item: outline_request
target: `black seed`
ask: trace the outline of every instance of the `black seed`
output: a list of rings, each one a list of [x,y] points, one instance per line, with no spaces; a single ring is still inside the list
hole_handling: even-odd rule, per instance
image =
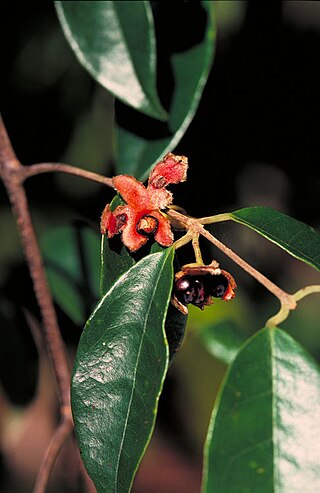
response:
[[[209,290],[210,294],[214,297],[219,298],[223,297],[228,287],[229,283],[228,279],[224,276],[222,275],[219,275],[215,276],[211,276],[212,278],[210,281]]]
[[[207,296],[205,286],[201,280],[193,276],[184,276],[175,283],[174,292],[175,295],[180,302],[186,305],[190,303],[198,306],[202,307]]]

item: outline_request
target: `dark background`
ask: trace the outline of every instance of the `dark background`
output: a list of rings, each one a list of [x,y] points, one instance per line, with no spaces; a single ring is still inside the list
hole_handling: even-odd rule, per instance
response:
[[[188,156],[190,165],[187,183],[175,189],[175,201],[195,216],[210,215],[252,205],[266,205],[282,211],[314,227],[319,227],[320,177],[319,115],[320,109],[320,2],[228,2],[218,1],[217,5],[218,35],[215,61],[196,116],[175,152]],[[17,156],[23,164],[60,161],[79,166],[110,176],[114,173],[112,140],[113,98],[95,83],[75,59],[60,29],[53,4],[48,2],[3,2],[1,19],[1,112]],[[39,366],[44,373],[46,366],[39,356],[22,312],[26,308],[37,316],[37,310],[12,219],[5,190],[0,185],[0,294],[1,298],[0,315],[0,375],[3,389],[0,393],[0,444],[3,454],[1,491],[28,492],[55,419],[55,399],[48,390],[36,410],[39,414],[26,425],[26,417],[39,391],[37,376]],[[151,459],[146,459],[145,474],[141,474],[136,492],[151,491],[149,481],[159,484],[159,491],[194,492],[199,485],[201,453],[199,444],[203,425],[190,424],[190,417],[183,418],[183,405],[174,398],[177,384],[185,375],[181,364],[169,376],[159,414],[159,439],[151,450],[158,464],[156,470]],[[97,232],[100,213],[113,194],[98,185],[84,183],[72,177],[41,175],[28,180],[26,187],[36,227],[40,236],[58,224],[81,219],[92,225]],[[287,256],[252,233],[233,225],[217,225],[217,235],[289,292],[320,279],[314,271]],[[158,54],[160,67],[165,67],[169,51],[182,50],[202,32],[203,12],[199,2],[170,2],[168,6],[154,1],[157,36],[167,43]],[[218,258],[235,275],[253,314],[253,330],[260,327],[270,306],[275,311],[276,305],[261,287],[226,259]],[[316,302],[306,305],[309,325],[302,330],[289,324],[288,328],[316,357],[320,356]],[[72,355],[82,331],[57,307],[64,337]],[[57,491],[80,491],[77,487],[69,485],[57,465]],[[170,73],[166,81],[159,79],[159,88],[164,105],[170,101]],[[118,118],[126,119],[129,127],[134,121],[133,112],[118,106]],[[186,385],[182,399],[193,408],[194,389]],[[187,350],[186,364],[203,357],[202,352]],[[167,484],[158,473],[162,465],[167,472]],[[37,424],[37,438],[28,430]],[[51,412],[49,425],[44,416],[49,408]],[[223,374],[224,368],[215,365],[216,372]],[[140,132],[146,123],[142,118]]]

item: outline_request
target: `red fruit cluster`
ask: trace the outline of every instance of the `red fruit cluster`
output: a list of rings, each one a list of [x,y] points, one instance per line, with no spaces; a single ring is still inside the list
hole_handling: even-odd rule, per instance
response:
[[[131,252],[136,251],[146,243],[151,235],[161,245],[165,247],[170,246],[173,242],[173,235],[169,221],[161,211],[170,205],[173,199],[172,194],[165,188],[171,184],[175,184],[186,180],[188,160],[185,156],[178,156],[169,152],[154,168],[150,174],[147,187],[130,175],[119,175],[113,178],[113,186],[119,193],[126,204],[118,207],[112,212],[109,204],[105,207],[101,219],[101,234],[107,234],[110,239],[116,234],[122,233],[122,241]]]

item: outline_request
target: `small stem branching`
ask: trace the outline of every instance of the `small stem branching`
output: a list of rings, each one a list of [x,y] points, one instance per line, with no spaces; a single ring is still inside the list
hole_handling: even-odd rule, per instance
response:
[[[96,173],[88,171],[84,169],[61,163],[42,163],[29,166],[22,166],[19,170],[19,174],[23,182],[27,178],[43,173],[52,172],[60,172],[74,175],[89,180],[106,185],[113,188],[112,178],[106,177]]]
[[[212,224],[225,221],[232,220],[230,213],[221,213],[223,214],[219,214],[211,216],[200,218],[198,220],[199,223],[203,225],[208,224]]]
[[[230,214],[223,214],[216,216],[212,216],[207,218],[197,219],[185,216],[175,210],[169,209],[167,212],[168,216],[186,225],[193,238],[199,238],[199,234],[204,237],[219,249],[253,277],[279,299],[282,307],[291,310],[296,308],[296,302],[293,296],[285,292],[271,281],[232,250],[215,237],[203,227],[203,224],[215,223],[214,218],[219,218],[219,220],[227,220],[229,215]],[[193,240],[193,245],[197,244],[197,240]],[[188,236],[187,232],[184,238]]]
[[[285,321],[289,314],[290,310],[285,306],[281,305],[280,309],[277,314],[270,318],[266,323],[266,327],[271,328],[276,326]],[[320,285],[311,285],[300,289],[295,293],[290,296],[294,299],[296,303],[301,300],[305,297],[311,294],[320,293]]]
[[[191,241],[192,241],[193,235],[189,230],[186,234],[179,239],[174,242],[173,247],[176,249],[178,249],[185,245]]]
[[[298,290],[297,292],[293,294],[294,299],[298,302],[299,301],[305,297],[311,294],[320,293],[320,285],[311,285],[307,286]]]
[[[192,244],[195,255],[196,262],[201,265],[205,265],[204,264],[202,257],[201,251],[199,243],[199,233],[195,233],[192,238]]]

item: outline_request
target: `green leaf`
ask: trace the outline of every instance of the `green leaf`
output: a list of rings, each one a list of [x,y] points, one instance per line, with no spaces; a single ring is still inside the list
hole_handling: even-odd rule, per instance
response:
[[[99,258],[100,238],[98,234],[89,227],[78,224],[60,226],[55,228],[49,229],[41,239],[41,247],[45,262],[47,274],[51,290],[55,300],[72,320],[77,324],[83,324],[91,312],[99,297]]]
[[[55,3],[59,19],[66,37],[79,61],[98,82],[115,96],[127,104],[144,113],[160,120],[165,120],[167,116],[158,98],[156,86],[156,50],[152,12],[149,3],[145,1],[136,2],[126,1],[57,1]]]
[[[121,276],[101,300],[86,325],[79,344],[72,379],[72,406],[76,432],[84,463],[99,493],[108,492],[125,493],[129,491],[138,465],[150,439],[154,424],[157,405],[168,363],[168,350],[164,335],[164,322],[171,292],[173,273],[172,265],[173,250],[168,248],[165,252],[152,254],[144,258]]]
[[[189,306],[189,314],[188,325],[189,329],[198,336],[201,342],[209,353],[216,358],[225,363],[230,364],[238,352],[244,342],[251,335],[244,330],[252,320],[253,315],[251,311],[250,306],[243,295],[237,297],[229,303],[218,299],[210,306],[206,307],[204,311],[200,311],[197,307]]]
[[[211,325],[205,325],[199,335],[200,339],[208,351],[215,357],[228,364],[232,362],[247,337],[239,328],[233,320],[225,320]]]
[[[314,493],[320,490],[319,448],[320,438],[319,418],[320,414],[320,375],[319,368],[308,353],[286,333],[276,328],[262,330],[250,339],[244,346],[234,361],[226,377],[225,382],[214,411],[208,434],[205,458],[204,493],[247,493],[251,492],[268,493]]]
[[[101,265],[100,292],[102,296],[109,290],[117,279],[140,260],[150,253],[160,252],[164,250],[158,243],[150,241],[137,252],[132,253],[125,247],[121,241],[121,237],[117,235],[113,239],[109,239],[103,234],[101,246]],[[187,321],[187,317],[180,312],[170,303],[168,309],[165,324],[165,331],[169,349],[169,358],[171,363],[174,357],[180,348],[183,339]],[[116,196],[110,206],[112,211],[121,202],[118,196]]]
[[[101,297],[110,289],[116,280],[136,263],[133,257],[122,242],[120,236],[116,236],[109,240],[106,235],[103,235],[101,242],[101,263],[100,286]]]
[[[147,244],[136,252],[132,253],[125,247],[121,240],[121,236],[117,235],[110,239],[103,235],[101,246],[101,266],[100,291],[101,297],[109,290],[117,279],[140,260],[151,253],[161,252],[165,249],[150,238]],[[170,303],[168,309],[165,324],[165,331],[169,349],[169,358],[171,363],[174,357],[180,348],[184,335],[187,321],[187,317],[180,312]],[[110,208],[113,212],[115,208],[123,203],[119,195],[115,196],[110,205]]]
[[[169,151],[173,151],[186,131],[193,118],[198,106],[212,64],[215,44],[215,32],[212,13],[213,2],[203,2],[207,12],[207,23],[203,39],[196,45],[180,53],[175,53],[171,59],[172,68],[175,85],[169,114],[167,136],[159,135],[151,139],[135,132],[137,125],[134,118],[131,127],[131,131],[119,125],[116,130],[117,168],[117,173],[127,173],[136,177],[141,180],[145,180],[151,168]],[[150,125],[147,125],[147,132]]]
[[[320,234],[315,230],[306,224],[288,216],[285,214],[267,207],[262,207],[250,207],[241,209],[230,213],[230,218],[235,221],[249,227],[269,240],[273,242],[293,256],[308,264],[318,270],[320,270]]]

